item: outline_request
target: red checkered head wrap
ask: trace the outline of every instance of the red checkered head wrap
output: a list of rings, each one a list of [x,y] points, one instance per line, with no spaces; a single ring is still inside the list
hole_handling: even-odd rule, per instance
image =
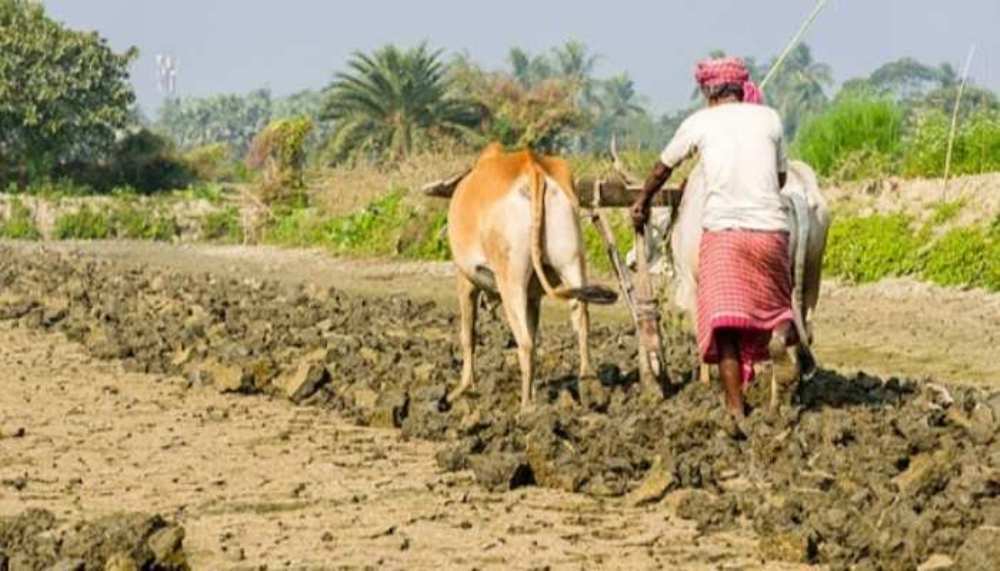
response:
[[[763,102],[763,96],[760,90],[750,78],[750,73],[743,59],[736,56],[704,60],[698,63],[695,72],[695,78],[701,88],[732,84],[741,85],[744,93],[744,102],[758,104]]]

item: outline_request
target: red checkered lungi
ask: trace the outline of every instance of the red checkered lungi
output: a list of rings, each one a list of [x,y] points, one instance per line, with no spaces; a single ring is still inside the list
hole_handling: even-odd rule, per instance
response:
[[[720,329],[731,329],[739,331],[740,359],[744,386],[753,380],[753,362],[769,358],[767,346],[773,329],[783,322],[793,320],[791,304],[791,279],[787,232],[729,230],[715,232],[705,231],[700,242],[697,297],[698,307],[698,344],[703,363],[718,363],[720,357],[715,341],[715,332]]]

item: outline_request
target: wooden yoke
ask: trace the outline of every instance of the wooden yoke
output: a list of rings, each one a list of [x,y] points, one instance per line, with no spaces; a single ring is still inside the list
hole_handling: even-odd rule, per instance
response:
[[[627,208],[632,206],[642,191],[642,186],[628,183],[618,180],[581,179],[574,181],[574,187],[581,207],[589,209],[602,208]],[[469,172],[426,185],[420,190],[425,196],[439,198],[450,198],[460,182]],[[678,203],[682,192],[680,188],[665,188],[654,197],[652,207],[667,207]]]

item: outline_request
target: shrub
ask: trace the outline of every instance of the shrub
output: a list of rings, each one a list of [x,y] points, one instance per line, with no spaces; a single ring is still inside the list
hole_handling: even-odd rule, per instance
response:
[[[243,229],[241,225],[239,210],[232,205],[222,210],[208,213],[202,218],[200,226],[202,239],[213,241],[221,241],[227,243],[238,243],[243,241]]]
[[[208,182],[229,181],[237,178],[235,166],[229,146],[224,143],[214,143],[200,146],[187,152],[182,156],[184,161],[198,180]]]
[[[171,214],[154,208],[144,207],[131,201],[124,201],[126,203],[102,210],[83,204],[77,211],[63,214],[56,219],[53,235],[56,239],[65,240],[69,239],[92,240],[119,238],[166,241],[179,235],[180,229],[175,217]]]
[[[303,174],[306,156],[305,145],[313,126],[312,121],[305,117],[277,119],[255,137],[246,160],[247,167],[262,171],[260,190],[261,199],[266,203],[282,202],[290,198],[298,198],[304,185]]]
[[[112,236],[112,226],[109,214],[85,205],[75,212],[63,214],[57,218],[54,228],[54,237],[61,240],[74,239],[89,240],[106,239]]]
[[[963,285],[982,287],[996,291],[1000,289],[1000,237],[988,229],[976,228],[955,228],[948,232],[933,244],[928,253],[922,275],[927,280],[946,286]]]
[[[327,235],[331,222],[320,217],[315,209],[307,208],[280,207],[274,210],[274,218],[272,222],[265,230],[265,242],[287,246],[308,247],[326,245],[328,241]]]
[[[111,230],[114,237],[141,240],[169,241],[181,233],[175,217],[171,214],[155,209],[142,207],[138,205],[126,203],[113,211],[110,221]]]
[[[984,111],[971,114],[965,122],[960,123],[954,140],[951,170],[952,175],[976,174],[1000,170],[1000,114],[993,111]],[[917,114],[913,131],[906,141],[902,169],[904,175],[911,177],[938,177],[944,174],[951,120],[948,115],[938,110],[929,110]]]
[[[361,211],[353,214],[331,220],[327,234],[330,246],[339,252],[370,255],[389,255],[399,253],[395,232],[401,228],[411,213],[402,203],[405,192],[397,189],[374,201]]]
[[[854,282],[872,282],[886,277],[912,274],[920,268],[920,247],[924,239],[911,230],[909,218],[901,214],[891,214],[835,219],[831,227],[825,258],[825,268],[832,274]]]
[[[182,159],[177,157],[171,143],[162,137],[146,129],[125,136],[115,146],[105,181],[96,181],[94,188],[106,190],[108,185],[115,186],[129,186],[144,194],[186,187],[194,180],[194,175]]]
[[[222,187],[217,184],[207,183],[190,186],[177,194],[189,200],[204,200],[212,204],[220,204],[223,200],[223,195],[224,191]]]
[[[450,248],[446,233],[447,223],[447,210],[439,210],[422,214],[415,214],[405,228],[401,237],[397,242],[399,251],[404,257],[422,260],[450,260]]]
[[[10,203],[10,208],[8,216],[2,221],[0,221],[0,237],[11,239],[32,240],[37,240],[42,237],[39,231],[35,224],[32,211],[19,200],[14,198]]]
[[[903,109],[892,100],[861,95],[840,99],[822,113],[806,121],[799,130],[793,149],[794,153],[812,166],[821,176],[832,177],[839,169],[851,175],[855,174],[850,167],[851,163],[870,164],[892,164],[899,155],[901,147],[901,131],[903,120]],[[864,173],[871,169],[855,168],[856,172]]]

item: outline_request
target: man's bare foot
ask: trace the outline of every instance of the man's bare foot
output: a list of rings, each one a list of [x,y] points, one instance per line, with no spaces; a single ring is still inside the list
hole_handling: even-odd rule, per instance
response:
[[[745,413],[742,408],[737,412],[727,407],[727,412],[722,428],[726,435],[737,440],[743,440],[748,436],[749,432],[747,428],[747,421]]]

